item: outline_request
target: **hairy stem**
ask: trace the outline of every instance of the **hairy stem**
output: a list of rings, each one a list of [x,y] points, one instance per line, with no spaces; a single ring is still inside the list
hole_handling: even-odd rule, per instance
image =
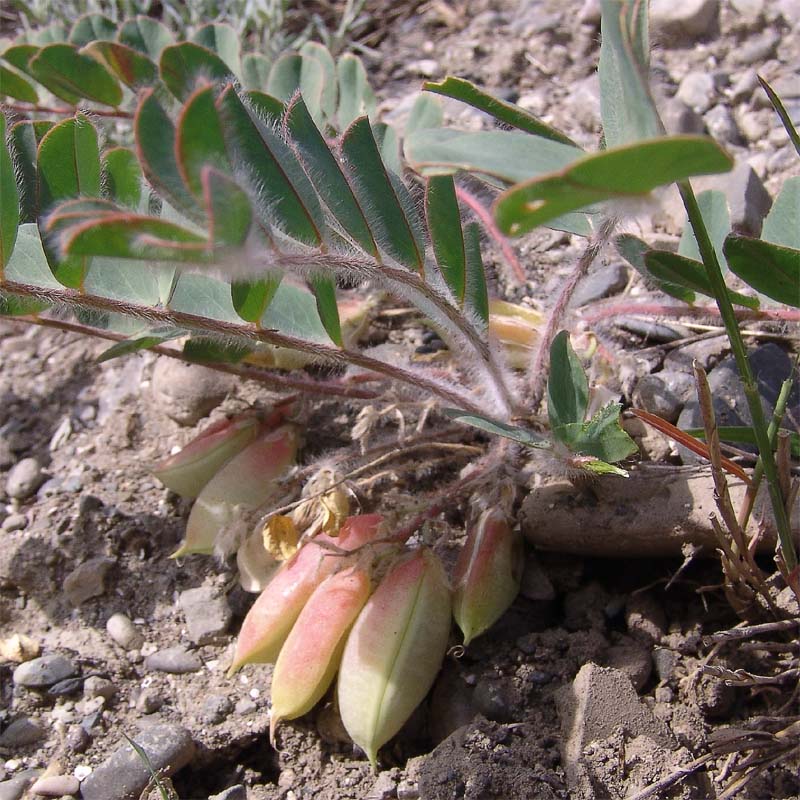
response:
[[[51,107],[39,105],[23,104],[13,104],[5,102],[1,104],[3,108],[15,113],[28,115],[36,113],[48,114],[52,114],[60,116],[72,116],[81,109],[77,107]],[[88,113],[92,116],[119,119],[133,119],[133,113],[117,109],[113,110],[95,109],[91,109]]]
[[[146,306],[83,293],[64,288],[54,289],[7,281],[0,285],[0,290],[19,296],[32,298],[58,306],[76,307],[115,313],[212,335],[258,341],[311,354],[315,357],[341,364],[352,364],[416,387],[460,408],[479,414],[483,412],[483,408],[462,392],[443,383],[411,371],[365,355],[359,352],[313,342],[250,325],[220,321],[169,309]]]
[[[615,217],[604,220],[596,234],[592,238],[585,249],[572,272],[561,289],[549,316],[547,324],[538,344],[529,372],[530,386],[528,407],[535,413],[541,405],[547,380],[547,371],[550,347],[555,336],[561,327],[562,320],[574,292],[579,283],[603,248],[608,242],[617,223]]]
[[[728,335],[732,350],[742,381],[753,424],[753,428],[758,447],[769,492],[784,561],[789,572],[793,572],[797,566],[797,558],[788,517],[781,491],[772,447],[759,392],[747,355],[746,349],[730,299],[716,254],[691,185],[687,180],[677,184],[696,239],[709,281],[713,289],[717,305]]]
[[[639,314],[649,316],[677,318],[681,317],[699,319],[720,319],[720,312],[716,306],[691,306],[671,304],[655,301],[638,301],[623,302],[615,300],[606,303],[594,304],[590,309],[580,312],[580,318],[589,324],[618,316]],[[780,308],[765,309],[756,311],[749,309],[734,309],[733,312],[736,319],[740,321],[777,320],[791,322],[800,322],[800,309]]]

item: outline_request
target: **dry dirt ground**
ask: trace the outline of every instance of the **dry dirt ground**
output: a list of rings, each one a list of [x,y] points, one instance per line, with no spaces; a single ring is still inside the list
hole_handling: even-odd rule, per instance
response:
[[[224,797],[400,800],[628,798],[708,754],[713,732],[758,718],[757,727],[769,730],[772,716],[799,714],[796,674],[782,683],[733,687],[702,670],[705,665],[773,674],[798,662],[796,644],[772,633],[762,649],[704,644],[702,636],[738,623],[725,597],[716,561],[698,559],[673,580],[682,558],[604,559],[528,551],[522,595],[491,632],[448,658],[432,693],[396,739],[382,750],[379,774],[349,744],[330,697],[311,714],[280,729],[275,749],[267,738],[270,666],[253,666],[228,680],[233,637],[253,598],[238,587],[232,565],[201,557],[167,560],[182,537],[189,506],[164,490],[147,469],[213,419],[269,398],[262,387],[214,378],[202,391],[213,411],[193,426],[175,422],[176,407],[199,402],[179,394],[186,382],[147,353],[99,365],[93,362],[105,345],[69,334],[0,320],[0,622],[4,636],[25,635],[47,656],[64,656],[72,666],[54,686],[26,687],[11,678],[17,664],[6,654],[0,662],[0,799],[21,797],[28,769],[77,776],[109,769],[107,760],[124,745],[123,734],[139,739],[160,730],[183,768],[171,777],[177,797],[198,800],[239,785]],[[392,25],[371,63],[371,74],[389,120],[401,122],[422,77],[463,76],[524,105],[586,144],[596,144],[599,130],[596,77],[598,27],[591,3],[483,1],[427,4]],[[660,37],[653,58],[659,93],[682,125],[708,125],[772,193],[800,168],[777,121],[753,83],[753,68],[781,86],[797,114],[800,91],[800,17],[791,1],[722,0],[715,16],[693,37]],[[545,304],[579,252],[579,243],[557,235],[534,238],[521,245],[522,261],[532,278],[525,287],[507,285],[502,271],[494,279],[495,291]],[[346,445],[359,405],[329,400],[309,406],[306,456]],[[799,757],[767,749],[776,761],[737,796],[751,800],[800,798]],[[686,779],[650,797],[717,798],[739,762],[722,750]],[[380,510],[410,488],[424,492],[448,475],[421,466],[419,471],[386,476],[362,497],[366,511]],[[5,481],[22,460],[35,458],[30,496],[13,500]],[[667,196],[651,225],[665,241],[679,233],[675,203]],[[603,341],[630,353],[653,343],[607,324]],[[431,526],[432,537],[462,525],[464,508],[453,508]],[[420,334],[399,324],[381,336],[413,350]],[[120,771],[92,799],[125,798]],[[108,634],[107,621],[119,612],[132,621],[135,632]],[[201,586],[215,610],[198,610],[182,592]],[[455,124],[476,127],[487,121],[448,104]],[[758,191],[733,187],[748,211],[758,215]],[[157,669],[151,656],[165,652],[183,671]],[[797,329],[776,330],[776,346],[786,351]],[[679,89],[699,106],[691,113],[671,99]],[[724,340],[716,339],[709,366],[725,356]],[[598,266],[598,276],[615,264],[610,253]],[[624,532],[610,529],[597,532],[609,542]],[[787,613],[798,613],[784,592]]]

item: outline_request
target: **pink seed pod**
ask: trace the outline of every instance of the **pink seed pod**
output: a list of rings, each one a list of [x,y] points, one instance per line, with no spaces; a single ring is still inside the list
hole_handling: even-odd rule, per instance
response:
[[[221,467],[254,440],[260,431],[260,422],[254,414],[246,414],[232,419],[220,421],[207,428],[178,452],[161,461],[151,469],[152,474],[168,488],[185,498],[195,498]]]
[[[246,663],[274,663],[285,640],[313,591],[324,579],[341,565],[341,558],[335,550],[352,551],[374,540],[382,521],[381,515],[373,514],[350,517],[345,522],[336,538],[321,534],[306,544],[280,568],[253,604],[243,622],[238,638],[229,677]]]
[[[364,750],[372,765],[376,766],[378,749],[397,733],[429,691],[444,659],[451,625],[451,601],[448,583],[439,559],[428,549],[422,548],[392,567],[364,607],[352,628],[343,652],[338,681],[338,696],[340,712],[344,726],[355,743]]]
[[[331,684],[338,668],[348,631],[370,595],[372,582],[366,569],[355,566],[330,575],[314,590],[297,619],[281,649],[273,672],[271,692],[270,738],[274,741],[274,731],[279,721],[294,719],[308,712],[323,696]]]
[[[468,644],[472,639],[488,630],[509,607],[518,594],[521,581],[523,561],[521,536],[511,528],[504,512],[496,508],[485,510],[468,533],[467,541],[458,558],[453,575],[453,612],[456,622],[464,635],[464,645]]]
[[[285,425],[274,430],[266,432],[226,463],[205,486],[199,494],[188,519],[185,539],[181,546],[171,557],[178,557],[193,553],[212,553],[219,534],[230,529],[241,516],[243,512],[252,511],[278,497],[280,492],[279,480],[294,462],[297,449],[297,434],[293,426]]]

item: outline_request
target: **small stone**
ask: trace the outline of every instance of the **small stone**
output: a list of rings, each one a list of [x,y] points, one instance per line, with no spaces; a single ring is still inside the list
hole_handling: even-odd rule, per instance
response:
[[[74,725],[69,728],[66,739],[67,748],[73,753],[78,754],[84,753],[91,742],[91,738],[85,729],[80,725]]]
[[[197,655],[186,650],[183,646],[179,645],[157,651],[146,658],[144,664],[146,669],[174,674],[181,674],[199,671],[202,667],[202,663]]]
[[[757,36],[748,37],[744,43],[731,51],[731,57],[737,64],[760,64],[774,57],[777,47],[781,40],[780,34],[776,31],[767,29]]]
[[[26,791],[37,778],[41,774],[41,770],[35,769],[27,769],[7,780],[0,782],[0,800],[20,800],[25,795]]]
[[[742,138],[739,130],[730,109],[726,105],[718,104],[706,112],[703,117],[709,134],[715,139],[723,143],[736,144],[741,144]]]
[[[791,587],[785,586],[778,594],[775,598],[775,605],[793,618],[800,618],[800,603],[796,595]]]
[[[11,469],[7,477],[6,492],[11,499],[24,500],[33,495],[45,480],[41,465],[36,458],[30,457],[21,460]]]
[[[632,395],[631,399],[634,406],[656,415],[672,423],[677,420],[684,402],[672,392],[660,376],[651,374],[643,376],[637,383]]]
[[[365,800],[394,800],[397,796],[397,776],[393,774],[389,769],[380,773],[368,792]]]
[[[62,797],[66,795],[76,795],[80,788],[80,782],[73,775],[53,775],[41,778],[34,783],[30,790],[33,794],[48,797]]]
[[[723,680],[711,675],[702,675],[697,685],[695,694],[700,711],[709,719],[720,720],[727,718],[732,710],[736,699],[736,692],[734,687],[726,684]]]
[[[180,592],[179,604],[185,615],[189,637],[195,644],[204,644],[211,643],[227,630],[232,620],[232,612],[225,596],[219,594],[216,589],[206,586],[202,586]]]
[[[235,386],[234,378],[198,365],[188,364],[168,358],[160,358],[157,362],[152,375],[152,393],[157,407],[163,409],[165,414],[178,423],[184,425],[194,425],[218,405]]]
[[[699,113],[703,113],[711,107],[716,93],[716,89],[713,76],[707,72],[691,71],[682,79],[677,92],[676,97],[688,107]]]
[[[654,694],[654,698],[658,704],[671,704],[674,700],[675,695],[672,689],[668,687],[656,687]]]
[[[722,355],[730,351],[730,344],[726,336],[720,335],[674,348],[665,356],[663,364],[664,371],[679,372],[693,376],[693,362],[697,362],[702,368],[708,371],[721,359]]]
[[[723,191],[728,201],[732,226],[735,231],[756,237],[760,235],[763,220],[770,209],[772,200],[761,180],[751,166],[744,161],[735,166],[732,171],[721,176],[704,176],[692,182],[697,194],[708,189],[717,189]]]
[[[19,665],[14,671],[13,680],[16,685],[21,685],[27,688],[45,688],[53,685],[60,681],[73,676],[77,673],[77,669],[71,660],[61,655],[54,654],[40,657]]]
[[[204,722],[211,724],[218,724],[224,721],[230,714],[233,710],[234,706],[230,699],[226,696],[222,695],[210,695],[204,700],[200,714],[200,719]]]
[[[55,697],[62,696],[68,696],[79,692],[83,687],[84,679],[81,677],[72,677],[60,681],[48,688],[48,694]]]
[[[105,591],[104,581],[109,569],[116,563],[114,559],[102,556],[89,559],[79,565],[66,576],[63,585],[64,591],[70,603],[74,606],[78,606],[90,598],[102,595]]]
[[[666,37],[681,41],[691,40],[696,37],[712,34],[717,26],[719,7],[718,0],[652,0],[650,7],[650,21],[654,30]]]
[[[150,781],[149,767],[128,743],[117,750],[91,773],[81,784],[81,793],[83,800],[137,800]],[[131,737],[147,755],[153,770],[164,777],[169,777],[190,762],[194,756],[195,746],[190,733],[184,728],[173,725],[153,725],[145,728],[139,733]]]
[[[652,670],[652,662],[650,650],[639,642],[629,637],[621,637],[619,641],[609,648],[604,659],[606,666],[619,670],[628,676],[634,688],[639,692],[643,689],[650,677]]]
[[[661,638],[666,634],[667,621],[663,608],[656,598],[649,592],[640,592],[630,596],[626,604],[625,613],[625,619],[629,635],[646,645],[651,646],[660,642]]]
[[[731,0],[731,4],[736,12],[742,16],[752,20],[754,20],[762,15],[764,8],[764,0]]]
[[[27,516],[21,513],[12,513],[3,520],[2,525],[2,529],[7,532],[12,532],[25,529],[28,525],[28,521]]]
[[[84,696],[88,699],[99,697],[109,700],[116,696],[118,690],[114,683],[107,679],[99,676],[89,676],[84,682],[83,688]]]
[[[601,21],[601,4],[600,0],[584,0],[584,3],[578,15],[578,20],[582,25],[599,26]]]
[[[748,68],[737,78],[730,91],[730,99],[735,104],[749,101],[753,94],[759,87],[758,74],[755,68]]]
[[[705,124],[701,115],[677,97],[671,97],[664,103],[662,111],[662,118],[666,129],[669,134],[705,134]]]
[[[10,723],[0,735],[0,747],[15,748],[28,746],[37,742],[45,737],[45,732],[40,725],[27,717],[21,717]]]
[[[479,681],[473,693],[473,698],[477,711],[488,719],[499,722],[507,723],[521,720],[524,714],[524,703],[520,692],[510,678],[490,678]]]
[[[136,701],[136,709],[145,714],[152,714],[159,710],[164,705],[164,698],[157,690],[148,688],[142,691]]]
[[[258,707],[252,699],[248,697],[243,697],[235,703],[234,712],[237,716],[242,716],[256,712]]]
[[[791,27],[800,27],[800,7],[795,0],[777,0],[777,8],[786,23]]]
[[[240,784],[228,788],[219,793],[213,795],[208,798],[208,800],[247,800],[247,795],[245,787]]]
[[[612,263],[592,273],[580,283],[573,295],[571,306],[578,307],[619,293],[627,286],[629,278],[629,271],[622,263]]]
[[[112,615],[106,622],[106,629],[112,640],[125,650],[135,650],[141,648],[144,643],[144,638],[127,615],[118,612]]]
[[[97,511],[103,508],[103,503],[101,499],[91,494],[83,494],[79,502],[79,506],[78,510],[80,515],[85,515],[94,511]]]
[[[739,115],[738,126],[743,136],[750,142],[754,143],[760,141],[767,135],[770,125],[768,118],[760,111],[747,111]]]

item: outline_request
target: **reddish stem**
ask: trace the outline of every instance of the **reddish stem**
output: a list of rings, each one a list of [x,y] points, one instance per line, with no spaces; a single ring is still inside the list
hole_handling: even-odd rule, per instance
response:
[[[716,306],[689,306],[669,305],[653,301],[643,302],[615,302],[605,305],[596,305],[580,315],[581,320],[591,323],[618,316],[636,314],[667,317],[716,318],[720,316]],[[735,309],[735,316],[741,321],[766,320],[770,319],[791,322],[800,322],[800,309],[786,308],[766,308],[761,310]]]
[[[29,115],[34,113],[53,114],[62,116],[73,116],[79,109],[76,107],[71,108],[69,107],[57,108],[38,105],[2,103],[3,108],[13,112]],[[86,109],[87,115],[112,118],[129,119],[133,119],[133,113],[120,110]]]
[[[474,195],[462,187],[456,186],[457,197],[475,214],[483,225],[489,235],[498,245],[505,259],[511,268],[517,280],[524,285],[526,281],[526,274],[512,246],[496,225],[491,214]]]

